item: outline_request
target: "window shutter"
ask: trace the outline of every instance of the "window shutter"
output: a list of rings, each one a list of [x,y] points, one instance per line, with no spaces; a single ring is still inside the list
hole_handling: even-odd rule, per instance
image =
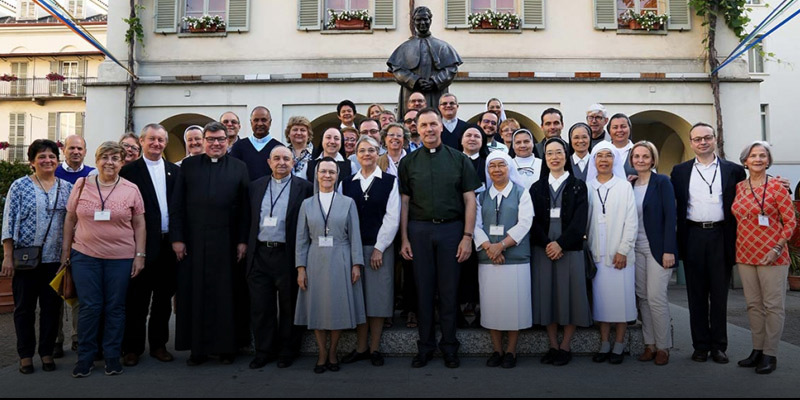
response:
[[[667,25],[669,30],[691,30],[691,10],[687,0],[668,0],[668,13],[669,17]]]
[[[80,96],[85,95],[84,88],[86,70],[86,66],[87,60],[81,58],[78,62],[78,75],[76,85],[77,91],[76,95]]]
[[[545,0],[522,0],[522,27],[528,29],[545,29]]]
[[[85,18],[84,7],[84,1],[86,0],[75,0],[77,4],[76,5],[74,17],[80,19],[81,19]]]
[[[177,20],[178,14],[178,0],[155,0],[155,33],[176,33],[178,24]]]
[[[446,19],[445,17],[446,24],[446,28],[469,28],[468,20],[469,0],[446,0]]]
[[[75,134],[84,137],[84,128],[85,112],[79,112],[81,113],[76,113],[76,119]]]
[[[49,86],[49,91],[51,96],[60,93],[59,86],[59,81],[50,81]],[[60,73],[59,62],[57,61],[50,61],[50,73]]]
[[[57,126],[58,120],[58,115],[54,112],[50,112],[48,115],[48,140],[56,141]]]
[[[396,29],[395,8],[395,4],[396,0],[374,0],[373,28],[378,29]]]
[[[228,3],[227,16],[228,20],[226,26],[227,31],[249,31],[249,16],[250,0],[229,0]]]
[[[325,0],[298,0],[298,30],[320,30],[322,18],[321,9],[322,8],[320,3]]]
[[[594,0],[594,21],[595,29],[617,29],[618,24],[617,19],[616,0]]]

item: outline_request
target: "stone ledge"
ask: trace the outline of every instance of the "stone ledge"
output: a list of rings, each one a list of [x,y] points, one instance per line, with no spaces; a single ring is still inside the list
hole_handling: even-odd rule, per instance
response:
[[[395,323],[395,327],[385,330],[382,337],[381,348],[382,353],[389,356],[413,356],[417,351],[418,331]],[[459,354],[463,356],[489,356],[492,352],[491,338],[487,329],[461,329],[457,331],[457,337],[461,344]],[[519,338],[517,349],[517,354],[524,356],[541,356],[549,350],[549,342],[546,331],[542,328],[535,328],[522,331]],[[572,352],[576,355],[590,355],[599,351],[600,337],[599,329],[595,327],[577,329],[572,341]],[[645,351],[640,323],[633,325],[629,325],[626,334],[626,346],[625,351],[636,358]],[[342,333],[338,348],[340,353],[347,354],[356,347],[356,335],[354,329]],[[305,355],[317,354],[317,347],[313,332],[306,332],[301,351]],[[437,326],[437,342],[441,336]],[[612,324],[611,338],[614,338],[614,329]]]

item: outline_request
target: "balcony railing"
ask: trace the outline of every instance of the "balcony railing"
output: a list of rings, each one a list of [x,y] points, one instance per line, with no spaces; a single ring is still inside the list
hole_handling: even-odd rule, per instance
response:
[[[51,81],[45,78],[27,78],[10,82],[0,81],[0,99],[21,99],[52,98],[83,98],[86,94],[86,89],[85,84],[96,82],[97,78],[67,78],[62,81]]]

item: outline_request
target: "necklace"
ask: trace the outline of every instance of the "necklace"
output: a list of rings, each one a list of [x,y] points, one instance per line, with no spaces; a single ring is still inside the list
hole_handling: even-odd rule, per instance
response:
[[[117,178],[114,182],[110,183],[102,183],[102,182],[98,180],[99,185],[103,187],[108,187],[115,186],[119,181],[120,177],[117,177]]]

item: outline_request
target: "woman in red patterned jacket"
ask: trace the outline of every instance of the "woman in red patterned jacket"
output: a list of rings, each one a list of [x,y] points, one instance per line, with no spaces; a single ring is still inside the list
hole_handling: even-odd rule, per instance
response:
[[[749,178],[737,184],[736,195],[732,209],[738,223],[736,249],[736,260],[744,289],[753,340],[753,350],[750,356],[737,364],[742,367],[754,367],[757,374],[769,374],[777,368],[777,349],[784,327],[787,278],[790,261],[786,242],[791,238],[796,222],[791,198],[785,187],[776,179],[772,179],[765,171],[772,165],[771,149],[767,142],[757,141],[745,147],[740,156],[740,161],[749,171]]]

